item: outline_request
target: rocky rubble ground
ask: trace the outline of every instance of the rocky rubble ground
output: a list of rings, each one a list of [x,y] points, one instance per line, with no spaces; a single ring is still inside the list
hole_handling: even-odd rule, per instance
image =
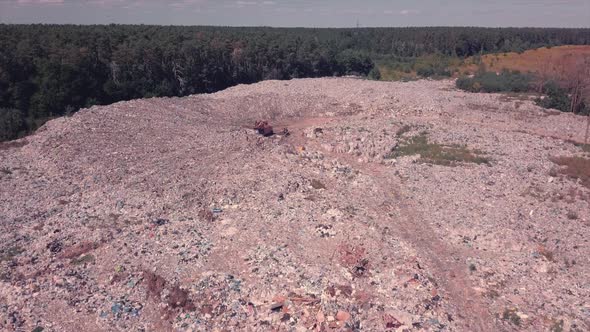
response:
[[[528,97],[467,93],[456,90],[452,81],[376,82],[347,78],[330,78],[264,82],[234,87],[217,94],[129,101],[82,110],[73,116],[51,121],[32,136],[0,146],[0,331],[430,331],[590,331],[590,245],[590,185],[589,148],[581,144],[586,126],[583,117],[539,109]],[[265,138],[252,129],[256,120],[268,121],[277,134]]]

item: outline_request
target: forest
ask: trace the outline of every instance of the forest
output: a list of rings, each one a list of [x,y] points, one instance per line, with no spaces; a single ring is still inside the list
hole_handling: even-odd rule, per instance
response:
[[[590,29],[492,28],[437,27],[421,28],[356,28],[334,29],[294,28],[118,25],[0,25],[0,141],[21,137],[36,129],[49,119],[70,114],[84,107],[146,97],[173,96],[215,92],[240,83],[252,83],[268,79],[282,79],[350,75],[360,75],[375,79],[381,77],[374,62],[395,59],[416,59],[427,55],[463,59],[470,56],[501,52],[519,52],[545,46],[574,45],[590,45]],[[426,69],[423,74],[431,74],[434,69]]]

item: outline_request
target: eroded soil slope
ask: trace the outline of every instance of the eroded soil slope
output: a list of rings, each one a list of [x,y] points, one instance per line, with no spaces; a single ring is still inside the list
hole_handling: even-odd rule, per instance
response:
[[[586,331],[590,329],[590,236],[590,179],[587,146],[580,145],[585,129],[585,118],[539,109],[531,101],[499,95],[470,94],[454,90],[452,81],[397,83],[373,82],[354,79],[306,79],[235,87],[219,93],[182,98],[138,100],[83,110],[73,116],[51,121],[33,136],[0,147],[0,329],[8,331],[308,331],[389,331],[416,330],[439,331]],[[280,135],[264,138],[251,129],[256,120],[267,120]]]

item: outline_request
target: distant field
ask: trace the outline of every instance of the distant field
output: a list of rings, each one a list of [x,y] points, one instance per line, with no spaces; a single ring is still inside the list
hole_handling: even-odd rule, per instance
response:
[[[431,68],[437,72],[447,72],[450,77],[458,77],[467,73],[471,74],[477,71],[481,63],[485,64],[486,70],[499,72],[503,69],[516,70],[523,72],[533,72],[538,73],[543,72],[547,74],[561,71],[559,66],[571,65],[585,57],[590,58],[590,45],[569,45],[547,48],[541,48],[527,51],[520,53],[514,52],[489,54],[481,56],[473,56],[462,60],[456,57],[437,55],[428,55],[412,58],[398,59],[397,61],[377,60],[376,64],[380,71],[382,80],[391,81],[416,79],[421,76],[420,69]],[[445,77],[446,75],[431,74],[430,77]]]
[[[436,54],[431,54],[418,57],[408,58],[386,59],[377,59],[375,63],[381,74],[381,79],[386,81],[409,80],[417,79],[421,77],[426,77],[441,78],[453,76],[461,66],[465,63],[461,58]]]
[[[575,58],[590,57],[590,46],[586,45],[578,46],[571,46],[563,46],[548,48],[541,48],[533,50],[529,50],[522,53],[517,53],[513,52],[507,53],[490,54],[482,56],[481,60],[485,65],[488,70],[492,70],[501,71],[502,69],[517,70],[524,72],[539,72],[553,69]],[[476,57],[470,57],[460,69],[461,74],[466,71],[473,72],[477,70]]]

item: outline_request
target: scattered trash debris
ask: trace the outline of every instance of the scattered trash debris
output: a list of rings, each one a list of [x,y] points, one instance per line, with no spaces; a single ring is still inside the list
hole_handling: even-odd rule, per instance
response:
[[[327,238],[334,237],[336,234],[335,230],[333,230],[333,226],[332,225],[324,224],[320,224],[316,226],[316,231],[320,237],[325,238]]]
[[[385,328],[388,329],[396,329],[402,326],[403,324],[397,319],[391,315],[387,314],[383,314],[383,319],[385,323]]]
[[[284,302],[276,302],[270,305],[272,306],[270,307],[271,311],[276,312],[280,312],[284,305]]]
[[[275,94],[264,94],[264,104],[229,98],[219,108],[212,100],[201,113],[179,112],[206,97],[139,101],[133,108],[124,103],[84,111],[67,121],[51,121],[23,150],[0,151],[0,169],[5,166],[14,173],[1,178],[0,203],[0,284],[7,285],[0,296],[0,330],[74,330],[80,324],[67,318],[76,315],[85,320],[83,328],[111,330],[238,331],[376,331],[417,330],[448,331],[525,329],[550,330],[554,319],[556,328],[589,330],[582,316],[590,312],[575,299],[585,296],[584,282],[577,282],[589,269],[582,263],[587,256],[588,192],[581,183],[564,181],[556,170],[553,184],[546,183],[547,171],[554,166],[547,156],[554,153],[575,156],[581,153],[567,142],[540,136],[579,131],[573,115],[537,119],[535,110],[514,113],[509,104],[494,113],[464,106],[478,98],[443,89],[448,83],[428,81],[430,94],[416,95],[422,109],[414,111],[406,87],[387,82],[383,98],[377,95],[352,116],[346,99],[335,108],[329,102],[373,93],[341,86],[343,94],[306,98],[278,97],[276,107],[290,113],[274,115],[273,110],[242,109],[236,103],[270,106]],[[404,139],[428,129],[433,142],[485,150],[499,161],[493,170],[470,163],[451,168],[413,162],[417,155],[400,157],[396,165],[381,162],[390,147],[402,141],[394,134],[401,118],[415,127]],[[245,131],[234,126],[253,114],[272,123],[278,136],[288,124],[291,137],[265,138],[252,130],[252,120]],[[437,123],[440,111],[453,109],[457,121]],[[165,113],[172,121],[162,121],[162,113],[150,110],[172,102],[175,110]],[[480,103],[500,103],[494,95]],[[425,102],[433,102],[437,112],[426,109]],[[534,125],[539,132],[521,133]],[[421,82],[408,85],[420,90]],[[449,106],[439,100],[454,99]],[[482,130],[489,123],[494,130]]]
[[[348,321],[351,317],[349,313],[344,311],[338,311],[335,317],[337,319],[335,320],[346,322],[344,321]]]
[[[47,245],[47,249],[49,249],[51,253],[57,253],[61,252],[62,248],[62,242],[57,239],[55,239]]]
[[[274,134],[273,129],[268,123],[267,121],[256,121],[255,124],[254,129],[257,130],[258,134],[262,135],[266,137],[272,136]]]
[[[302,296],[295,294],[292,293],[289,298],[289,302],[290,301],[294,303],[301,303],[305,304],[310,305],[316,304],[320,302],[320,299],[312,295],[308,296]]]
[[[170,222],[169,221],[169,220],[161,218],[159,218],[153,221],[153,223],[157,226],[162,226]]]
[[[368,271],[369,264],[369,260],[367,258],[363,258],[353,267],[352,271],[353,275],[357,277],[361,277],[365,276]]]
[[[215,217],[212,211],[208,209],[204,209],[199,212],[199,218],[208,222],[213,222],[215,219]]]
[[[122,308],[122,305],[120,303],[116,303],[111,307],[111,311],[114,315],[118,315],[120,312]]]
[[[124,201],[120,200],[117,200],[116,204],[115,206],[117,210],[121,210],[124,206],[125,205]]]
[[[126,299],[121,299],[120,301],[114,302],[111,308],[111,312],[115,318],[123,318],[124,315],[127,320],[129,316],[130,317],[139,317],[140,313],[143,308],[142,304],[136,301],[130,301]],[[103,318],[108,316],[108,313],[103,311],[100,315]]]
[[[507,321],[514,325],[519,326],[521,325],[522,321],[521,316],[520,316],[517,308],[506,308],[503,313],[501,318]]]
[[[353,276],[358,278],[367,276],[370,268],[369,260],[366,256],[366,249],[362,246],[354,246],[347,244],[341,244],[339,247],[341,263],[348,268],[350,272]]]

